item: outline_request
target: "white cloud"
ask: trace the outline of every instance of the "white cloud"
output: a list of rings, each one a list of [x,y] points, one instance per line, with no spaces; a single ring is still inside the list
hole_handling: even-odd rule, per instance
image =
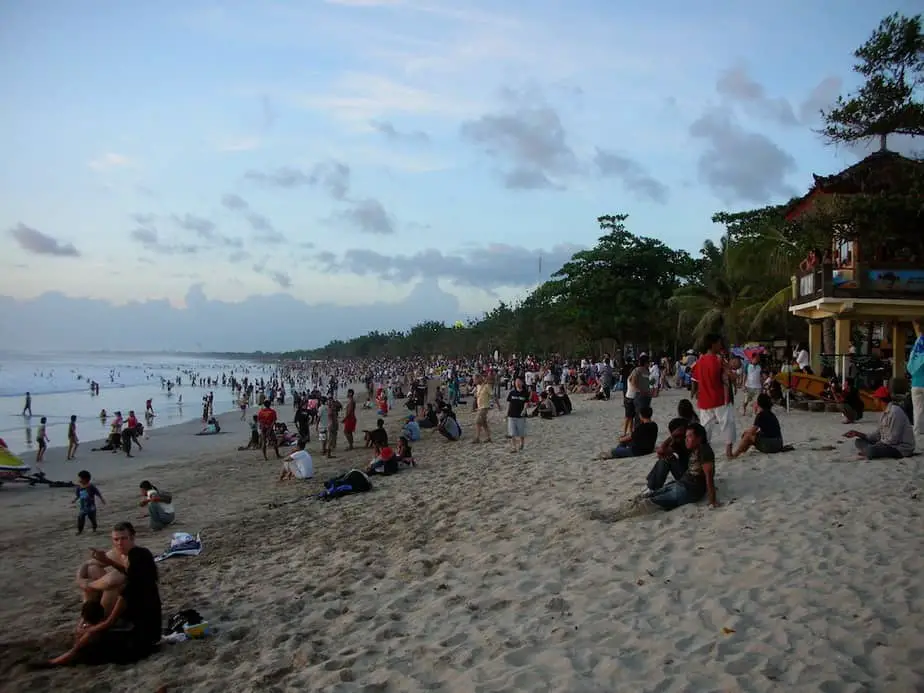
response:
[[[116,153],[107,153],[88,162],[89,168],[99,171],[109,169],[128,166],[132,164],[131,159],[126,156]]]

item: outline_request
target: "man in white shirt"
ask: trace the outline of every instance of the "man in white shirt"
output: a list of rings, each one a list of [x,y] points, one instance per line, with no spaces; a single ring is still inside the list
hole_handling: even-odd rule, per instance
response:
[[[749,360],[744,366],[745,375],[744,377],[745,395],[742,410],[742,414],[746,416],[748,407],[752,402],[756,402],[758,396],[761,395],[763,384],[759,353],[752,353]]]
[[[283,460],[280,481],[296,479],[308,479],[313,477],[313,460],[309,452],[305,451],[306,441],[303,439],[298,442],[296,451],[293,452]]]

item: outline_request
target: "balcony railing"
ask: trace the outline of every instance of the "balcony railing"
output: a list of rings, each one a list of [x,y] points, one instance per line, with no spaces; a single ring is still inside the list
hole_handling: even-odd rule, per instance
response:
[[[826,297],[842,298],[916,299],[924,301],[924,267],[895,266],[879,263],[875,265],[858,264],[855,268],[846,269],[836,268],[829,264],[821,265],[807,271],[801,271],[794,277],[793,304],[804,303]]]

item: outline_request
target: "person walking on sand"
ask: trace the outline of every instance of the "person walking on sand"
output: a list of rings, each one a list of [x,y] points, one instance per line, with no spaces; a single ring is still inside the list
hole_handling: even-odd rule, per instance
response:
[[[709,334],[705,340],[705,352],[692,367],[691,374],[701,423],[707,432],[707,436],[710,443],[715,440],[714,435],[716,427],[721,440],[725,445],[726,456],[731,457],[736,439],[735,414],[730,396],[731,388],[728,370],[721,356],[723,349],[723,340],[718,334]]]
[[[475,396],[477,411],[475,426],[475,437],[472,443],[477,444],[482,442],[481,437],[482,431],[484,434],[484,443],[491,443],[492,441],[490,428],[488,422],[488,415],[491,407],[492,399],[492,388],[485,380],[481,374],[475,376]]]
[[[22,412],[22,417],[27,417],[25,416],[32,417],[32,400],[31,393],[27,392],[25,395],[25,399],[24,406]]]
[[[281,459],[281,455],[279,451],[278,439],[275,430],[275,426],[277,419],[277,412],[271,407],[271,403],[267,398],[264,402],[257,416],[260,433],[262,452],[265,460],[268,460],[267,451],[268,446],[272,446],[275,451],[277,459]]]
[[[356,429],[357,421],[355,410],[355,394],[353,389],[347,390],[347,399],[343,424],[344,435],[348,445],[348,451],[354,449],[354,434]]]
[[[522,451],[525,445],[526,429],[526,407],[530,399],[530,391],[526,388],[522,377],[517,376],[514,382],[514,387],[508,391],[507,400],[507,412],[508,434],[511,440],[512,447],[511,452]]]
[[[911,377],[911,389],[913,420],[913,432],[919,436],[924,436],[924,332],[922,332],[922,323],[920,319],[916,319],[912,322],[916,335],[916,340],[911,350],[906,369]]]
[[[43,465],[44,458],[49,440],[47,433],[47,417],[42,416],[36,434],[36,443],[38,447],[36,459],[36,464],[38,468],[38,472],[40,476],[44,476]]]
[[[71,461],[75,459],[77,449],[79,445],[79,440],[77,434],[77,415],[71,415],[67,433],[68,446],[66,460]]]

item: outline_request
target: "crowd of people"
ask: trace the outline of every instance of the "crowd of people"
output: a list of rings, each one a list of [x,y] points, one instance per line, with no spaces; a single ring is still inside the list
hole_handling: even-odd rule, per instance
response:
[[[791,450],[773,406],[782,400],[759,352],[743,358],[731,356],[720,335],[707,335],[698,354],[691,350],[678,359],[650,359],[646,353],[619,363],[605,355],[600,361],[526,358],[449,360],[389,359],[329,363],[301,362],[282,364],[269,380],[226,383],[239,392],[243,420],[252,401],[258,408],[251,421],[251,439],[242,449],[258,450],[267,461],[270,449],[281,462],[279,481],[311,479],[315,472],[310,446],[313,439],[322,458],[336,457],[342,431],[345,451],[364,450],[371,458],[361,469],[365,474],[389,476],[419,464],[411,449],[432,428],[447,445],[464,440],[459,412],[467,408],[472,414],[471,445],[506,444],[513,455],[526,449],[530,419],[551,420],[574,413],[573,395],[584,394],[588,400],[622,399],[622,427],[614,433],[614,444],[598,456],[602,461],[653,456],[643,492],[629,500],[619,518],[640,512],[667,511],[705,499],[710,508],[720,504],[716,481],[717,449],[731,461],[753,450],[770,456]],[[51,665],[133,661],[152,652],[161,636],[161,607],[156,564],[150,551],[137,545],[134,526],[122,521],[112,531],[112,550],[95,551],[78,572],[77,583],[84,600],[73,648],[51,661]],[[895,400],[897,384],[884,385],[872,394],[884,403],[875,431],[847,430],[844,435],[855,441],[857,455],[865,459],[898,458],[912,455],[922,426],[920,407],[924,390],[924,337],[916,322],[917,337],[909,364],[913,406],[910,414]],[[176,519],[172,494],[145,480],[138,486],[151,530],[162,530]],[[106,502],[88,471],[80,471],[74,499],[78,508],[77,533],[98,529],[97,504]],[[661,392],[675,387],[685,390],[662,436],[653,411]],[[358,411],[374,410],[377,423],[357,439]],[[293,408],[292,433],[277,411],[289,398]],[[131,445],[124,445],[124,431],[137,423],[133,413],[119,429],[120,449],[130,454]],[[501,410],[507,423],[503,431],[492,429],[490,411]],[[742,416],[754,418],[739,435],[736,423],[738,406]],[[358,385],[346,388],[341,402],[341,383]],[[284,455],[280,448],[290,444],[291,452]]]

